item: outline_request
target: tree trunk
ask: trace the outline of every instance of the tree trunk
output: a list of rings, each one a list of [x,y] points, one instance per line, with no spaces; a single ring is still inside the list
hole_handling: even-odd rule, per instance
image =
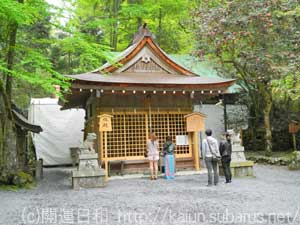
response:
[[[5,74],[5,79],[0,81],[0,99],[1,97],[0,104],[5,108],[1,111],[2,115],[0,127],[1,128],[0,135],[0,150],[1,156],[0,163],[0,174],[1,182],[10,183],[10,179],[9,175],[18,170],[17,169],[16,135],[14,119],[12,115],[11,105],[12,103],[12,91],[13,79],[10,72]],[[8,44],[8,50],[6,54],[6,67],[9,72],[13,69],[15,54],[15,50],[17,34],[18,26],[17,22],[11,22],[9,25]],[[23,3],[23,0],[18,0],[19,3]]]
[[[5,135],[6,131],[5,126],[6,114],[4,108],[4,104],[1,97],[1,91],[0,94],[0,167],[1,169],[4,163],[4,152],[5,148],[4,147],[5,139]]]
[[[158,26],[157,39],[158,43],[161,43],[162,35],[162,10],[163,9],[159,8],[158,21]]]
[[[143,25],[143,21],[142,17],[138,17],[137,20],[137,25],[138,23],[137,30]]]
[[[28,169],[27,166],[27,160],[26,141],[26,131],[22,130],[22,128],[21,127],[17,127],[16,130],[16,149],[17,155],[18,169],[24,171]]]
[[[12,123],[13,119],[11,108],[11,103],[5,91],[4,84],[2,80],[0,78],[0,105],[2,109],[0,112],[1,114],[0,129],[0,167],[2,168],[6,168],[9,160],[8,161],[8,156],[9,152],[11,149],[8,150],[10,139],[11,141],[11,133],[10,131],[14,129],[13,122]]]
[[[267,155],[271,155],[272,151],[272,132],[270,118],[270,114],[272,107],[273,103],[272,100],[272,96],[269,90],[265,89],[264,89],[263,93],[264,103],[263,113],[264,119],[265,136],[266,146],[266,151]]]
[[[114,24],[113,25],[112,38],[111,42],[112,40],[111,46],[115,52],[117,49],[118,32],[118,22],[119,24],[118,17],[120,4],[120,0],[114,0],[113,3],[113,10],[112,8],[113,13],[113,17],[115,20]]]
[[[17,30],[17,24],[15,23],[14,22],[11,26],[11,30],[9,36],[9,45],[7,55],[7,69],[10,70],[13,68],[14,59],[15,51],[16,40]],[[11,101],[12,89],[12,78],[10,74],[7,74],[6,77],[6,94],[9,100]]]

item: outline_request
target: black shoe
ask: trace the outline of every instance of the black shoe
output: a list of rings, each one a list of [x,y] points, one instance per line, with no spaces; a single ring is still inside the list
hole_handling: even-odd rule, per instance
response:
[[[206,187],[211,187],[213,185],[211,184],[207,184]]]
[[[230,181],[226,181],[225,184],[232,183]]]

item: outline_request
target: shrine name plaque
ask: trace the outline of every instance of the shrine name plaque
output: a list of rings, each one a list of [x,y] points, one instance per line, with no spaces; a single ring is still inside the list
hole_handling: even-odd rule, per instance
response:
[[[112,120],[112,115],[104,114],[97,117],[99,117],[99,131],[101,132],[112,131],[112,125],[111,118]]]

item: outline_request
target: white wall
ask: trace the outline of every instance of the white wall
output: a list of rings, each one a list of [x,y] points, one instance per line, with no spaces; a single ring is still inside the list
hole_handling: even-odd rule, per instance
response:
[[[221,106],[212,105],[206,104],[202,104],[204,105],[195,105],[194,107],[194,111],[196,112],[200,112],[206,115],[207,115],[205,126],[206,129],[211,129],[213,133],[213,137],[217,138],[219,142],[220,141],[225,130],[224,119],[224,108]],[[247,126],[245,124],[247,120],[247,110],[245,106],[241,105],[227,105],[227,118],[238,117],[239,120],[244,120],[244,121],[243,127]],[[205,132],[201,132],[200,136],[202,139],[206,137]],[[201,155],[201,143],[199,143],[199,145],[200,153]]]
[[[41,99],[31,99],[31,102],[29,112],[29,121],[34,124],[40,125],[44,131],[39,134],[33,134],[33,142],[35,146],[38,159],[42,158],[44,162],[44,165],[54,165],[71,164],[71,160],[69,148],[79,146],[83,139],[83,134],[85,111],[82,109],[78,109],[60,110],[61,106],[58,105],[58,100],[50,98],[43,98]]]

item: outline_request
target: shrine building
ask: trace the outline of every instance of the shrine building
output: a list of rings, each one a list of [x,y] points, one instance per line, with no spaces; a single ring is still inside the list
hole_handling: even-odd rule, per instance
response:
[[[214,78],[195,73],[176,62],[160,48],[153,35],[145,25],[136,33],[130,46],[118,55],[116,63],[107,63],[94,71],[76,75],[65,75],[72,78],[71,93],[64,96],[67,102],[63,104],[63,109],[76,108],[84,108],[86,112],[85,133],[93,132],[97,134],[97,140],[96,149],[99,154],[100,163],[109,162],[111,170],[129,173],[146,171],[149,163],[145,157],[146,143],[150,132],[154,132],[158,136],[161,150],[166,137],[170,135],[176,144],[176,169],[200,169],[199,163],[198,132],[188,132],[187,121],[195,121],[193,116],[199,116],[203,121],[206,117],[201,114],[193,114],[194,105],[198,102],[215,96],[226,95],[229,87],[236,82],[232,79]],[[111,119],[111,130],[106,133],[99,130],[99,119],[100,115],[108,115]],[[190,124],[191,129],[204,129],[201,120],[198,124]],[[107,152],[104,151],[106,145],[103,141],[107,136]]]

